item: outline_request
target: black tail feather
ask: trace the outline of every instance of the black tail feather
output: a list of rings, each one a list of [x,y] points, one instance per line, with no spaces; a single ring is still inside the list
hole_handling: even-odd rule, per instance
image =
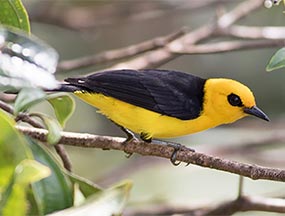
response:
[[[50,90],[47,91],[58,92],[73,92],[78,91],[83,89],[80,87],[69,84],[61,84],[58,88]]]

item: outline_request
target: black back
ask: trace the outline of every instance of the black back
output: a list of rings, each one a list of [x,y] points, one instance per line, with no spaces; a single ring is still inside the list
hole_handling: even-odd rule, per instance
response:
[[[78,78],[69,78],[64,81],[70,83],[66,85],[75,87],[74,89],[79,88],[86,91],[100,93],[120,100],[161,114],[178,118],[182,120],[186,120],[193,119],[199,116],[203,107],[204,85],[206,80],[187,73],[167,70],[147,69],[149,70],[119,70],[99,72],[86,77]]]

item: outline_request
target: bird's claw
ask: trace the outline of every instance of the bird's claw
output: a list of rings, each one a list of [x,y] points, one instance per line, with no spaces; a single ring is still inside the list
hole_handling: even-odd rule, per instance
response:
[[[174,149],[174,150],[170,158],[171,163],[175,166],[177,166],[181,164],[181,161],[177,162],[177,152],[179,152],[180,148],[181,150],[182,145],[177,143],[172,143],[171,145]]]
[[[126,145],[135,138],[131,137],[127,137],[126,139],[122,144],[124,147],[125,156],[126,158],[130,158],[131,157],[133,153],[127,152],[126,149]]]
[[[182,161],[177,162],[177,154],[182,148],[184,146],[178,143],[173,142],[169,142],[158,140],[153,140],[152,142],[156,144],[165,145],[166,145],[173,148],[174,150],[170,158],[171,163],[175,166],[178,166],[181,162]]]
[[[177,162],[177,153],[185,146],[180,145],[182,144],[176,143],[169,143],[169,147],[170,146],[174,148],[174,150],[170,158],[171,163],[175,166],[177,166],[181,164],[181,161]],[[189,150],[193,152],[195,152],[195,150],[191,148],[186,148]],[[189,166],[191,163],[192,162],[188,162],[185,166]]]
[[[127,144],[132,141],[137,139],[136,138],[136,137],[129,133],[126,139],[122,144],[124,147],[124,151],[126,154],[125,156],[126,158],[130,158],[133,154],[134,153],[127,152],[125,149]]]

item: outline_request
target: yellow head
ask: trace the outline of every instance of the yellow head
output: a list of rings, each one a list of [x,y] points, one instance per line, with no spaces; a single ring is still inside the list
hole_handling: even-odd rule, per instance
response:
[[[254,96],[250,89],[246,86],[236,81],[230,79],[216,78],[206,80],[204,91],[205,91],[204,100],[204,114],[210,118],[217,124],[225,124],[233,122],[247,115],[253,115],[262,119],[269,121],[269,119],[256,105]]]

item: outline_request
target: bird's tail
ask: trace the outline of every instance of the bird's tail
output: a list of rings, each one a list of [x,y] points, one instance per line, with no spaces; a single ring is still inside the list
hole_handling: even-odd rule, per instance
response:
[[[46,90],[49,92],[74,92],[79,90],[83,90],[80,87],[72,85],[73,84],[62,83],[59,87],[51,90]]]

